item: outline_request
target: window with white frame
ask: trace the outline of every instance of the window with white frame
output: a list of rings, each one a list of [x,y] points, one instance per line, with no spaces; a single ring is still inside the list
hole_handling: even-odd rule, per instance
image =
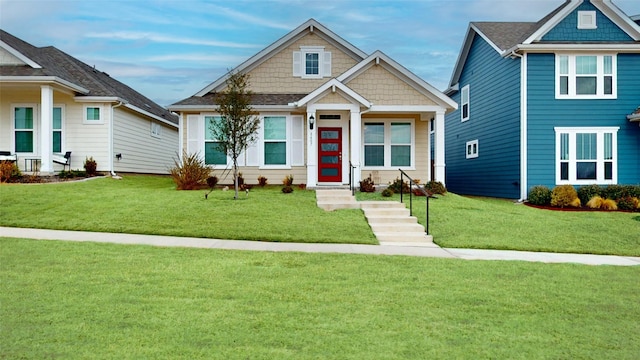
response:
[[[293,51],[293,76],[303,78],[316,79],[331,76],[331,52],[324,50],[324,47],[312,46],[301,46],[299,51]]]
[[[477,158],[478,156],[478,139],[467,142],[466,143],[466,158],[468,159],[473,158]]]
[[[63,116],[64,116],[62,107],[53,107],[52,132],[52,153],[62,153],[62,136],[63,128],[62,130],[63,120]]]
[[[378,168],[401,167],[410,168],[414,167],[414,154],[415,148],[413,122],[400,120],[398,121],[387,121],[365,122],[363,130],[364,148],[364,166],[371,168]]]
[[[151,122],[151,136],[153,137],[160,138],[161,136],[161,131],[162,128],[160,124],[153,122]]]
[[[617,91],[617,63],[616,55],[610,54],[599,55],[589,54],[556,54],[556,98],[561,99],[596,99],[600,98],[607,99],[615,99]]]
[[[461,93],[461,121],[465,121],[469,120],[469,85],[467,85],[462,88]]]
[[[15,106],[13,111],[14,123],[14,144],[16,153],[34,153],[34,106]]]
[[[205,135],[204,146],[205,164],[210,165],[227,165],[227,155],[220,147],[220,141],[215,138],[213,128],[218,125],[216,123],[223,121],[221,116],[205,116],[204,119]]]
[[[578,11],[578,23],[577,28],[580,29],[595,29],[597,28],[596,19],[596,11]]]
[[[279,166],[287,165],[287,120],[286,116],[265,116],[263,124],[264,161],[264,165],[268,166],[271,165]]]
[[[556,141],[556,184],[574,184],[578,185],[595,184],[617,184],[617,132],[619,127],[569,128],[555,127]]]
[[[95,106],[85,106],[84,109],[84,123],[87,124],[103,124],[104,120],[102,116],[102,111],[101,107]]]

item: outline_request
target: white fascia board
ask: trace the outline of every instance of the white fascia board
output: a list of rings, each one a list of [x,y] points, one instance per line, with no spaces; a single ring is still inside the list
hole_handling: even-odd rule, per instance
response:
[[[609,0],[604,0],[602,1],[592,1],[592,4],[597,8],[618,26],[626,33],[635,41],[640,41],[640,27],[628,16],[614,4]]]
[[[472,24],[470,24],[470,29],[471,27],[474,31],[474,32],[481,36],[497,53],[502,55],[504,52],[504,50],[500,48],[490,39],[475,26]],[[468,45],[470,48],[471,42],[471,40]]]
[[[583,3],[583,0],[571,0],[571,3],[566,6],[562,9],[549,20],[539,28],[522,43],[525,44],[531,44],[532,42],[540,40],[544,35],[554,27],[562,20],[577,8],[581,4]]]
[[[33,68],[43,68],[40,65],[12,47],[7,44],[1,40],[0,41],[0,47],[4,48],[6,50],[14,56],[25,63],[26,64]]]
[[[413,113],[432,112],[443,111],[446,113],[455,110],[436,105],[373,105],[370,109],[369,113]]]
[[[86,103],[93,102],[97,103],[99,102],[106,103],[110,103],[121,102],[125,104],[129,103],[125,100],[119,97],[107,96],[75,96],[73,101],[80,103]]]
[[[174,105],[168,107],[168,110],[174,112],[199,112],[214,111],[218,108],[217,107],[213,105]]]
[[[466,59],[468,55],[474,35],[478,32],[471,27],[471,24],[469,24],[463,43],[459,52],[449,84],[449,87],[452,88],[456,84],[458,84],[464,64],[466,63]]]
[[[133,105],[129,104],[124,104],[125,107],[144,115],[152,118],[169,126],[176,128],[178,128],[178,124],[173,123],[164,118],[158,116]]]
[[[288,104],[291,106],[298,107],[302,107],[306,105],[313,100],[319,97],[326,91],[335,86],[358,103],[367,108],[371,107],[373,104],[341,82],[334,78],[324,84],[309,94],[298,101],[293,103]]]
[[[327,36],[320,36],[329,42],[333,42],[340,45],[350,51],[361,59],[366,57],[366,53],[357,48],[328,29],[314,19],[310,19],[267,47],[245,61],[224,75],[195,94],[195,96],[203,96],[210,92],[223,86],[230,73],[242,72],[263,62],[274,54],[277,50],[285,47],[289,44],[295,42],[298,38],[303,36],[304,32],[309,28],[313,33],[318,31]]]
[[[570,51],[580,51],[603,52],[613,52],[640,53],[640,43],[634,44],[606,44],[608,43],[600,44],[548,44],[544,43],[542,44],[518,45],[516,49],[518,51],[525,51],[530,53],[541,52]]]
[[[73,91],[83,93],[89,93],[89,90],[76,84],[70,82],[64,79],[54,76],[0,76],[0,82],[11,82],[24,83],[47,84],[58,84]]]

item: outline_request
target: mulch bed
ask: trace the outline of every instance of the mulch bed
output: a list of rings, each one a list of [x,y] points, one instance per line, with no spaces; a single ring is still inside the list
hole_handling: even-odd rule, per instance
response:
[[[531,207],[541,209],[554,211],[577,212],[635,212],[628,210],[611,210],[595,209],[587,207],[556,207],[548,205],[547,206],[541,205],[537,205],[531,204],[527,202],[524,202],[525,205]]]

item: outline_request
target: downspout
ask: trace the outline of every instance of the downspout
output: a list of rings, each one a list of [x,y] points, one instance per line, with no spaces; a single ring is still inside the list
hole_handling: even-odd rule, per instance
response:
[[[109,156],[109,171],[112,176],[116,176],[114,169],[114,159],[113,161],[114,155],[114,109],[123,105],[123,101],[119,101],[116,105],[110,107],[110,112],[109,137],[109,147],[108,151],[110,155]]]
[[[528,188],[527,179],[528,176],[527,171],[527,160],[528,156],[527,147],[527,76],[527,59],[526,54],[522,55],[515,52],[513,49],[510,54],[512,58],[516,57],[520,59],[520,185],[520,195],[519,202],[524,202],[527,197],[527,186]]]

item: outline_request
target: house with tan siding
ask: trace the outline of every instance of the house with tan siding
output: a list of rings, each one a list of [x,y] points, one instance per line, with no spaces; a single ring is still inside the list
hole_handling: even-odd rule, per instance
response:
[[[458,104],[379,50],[368,55],[340,37],[314,19],[310,19],[232,70],[249,75],[249,87],[253,94],[252,107],[261,121],[257,141],[244,152],[239,160],[244,179],[249,183],[256,183],[258,176],[263,176],[276,183],[289,174],[294,175],[294,182],[314,187],[354,184],[371,175],[376,184],[386,184],[400,175],[399,169],[424,182],[433,179],[444,183],[444,114],[456,110]],[[179,115],[180,148],[189,154],[199,154],[215,175],[220,175],[232,166],[231,159],[218,152],[215,141],[210,135],[210,124],[220,115],[216,112],[215,95],[225,89],[226,74],[192,96],[168,107]]]
[[[66,152],[71,152],[69,169],[82,169],[85,160],[91,156],[97,163],[97,171],[105,172],[167,173],[179,150],[178,118],[167,110],[129,87],[106,74],[53,47],[36,47],[0,29],[0,149],[6,158],[16,161],[22,171],[44,175],[62,170],[63,166],[53,160],[60,159]]]

